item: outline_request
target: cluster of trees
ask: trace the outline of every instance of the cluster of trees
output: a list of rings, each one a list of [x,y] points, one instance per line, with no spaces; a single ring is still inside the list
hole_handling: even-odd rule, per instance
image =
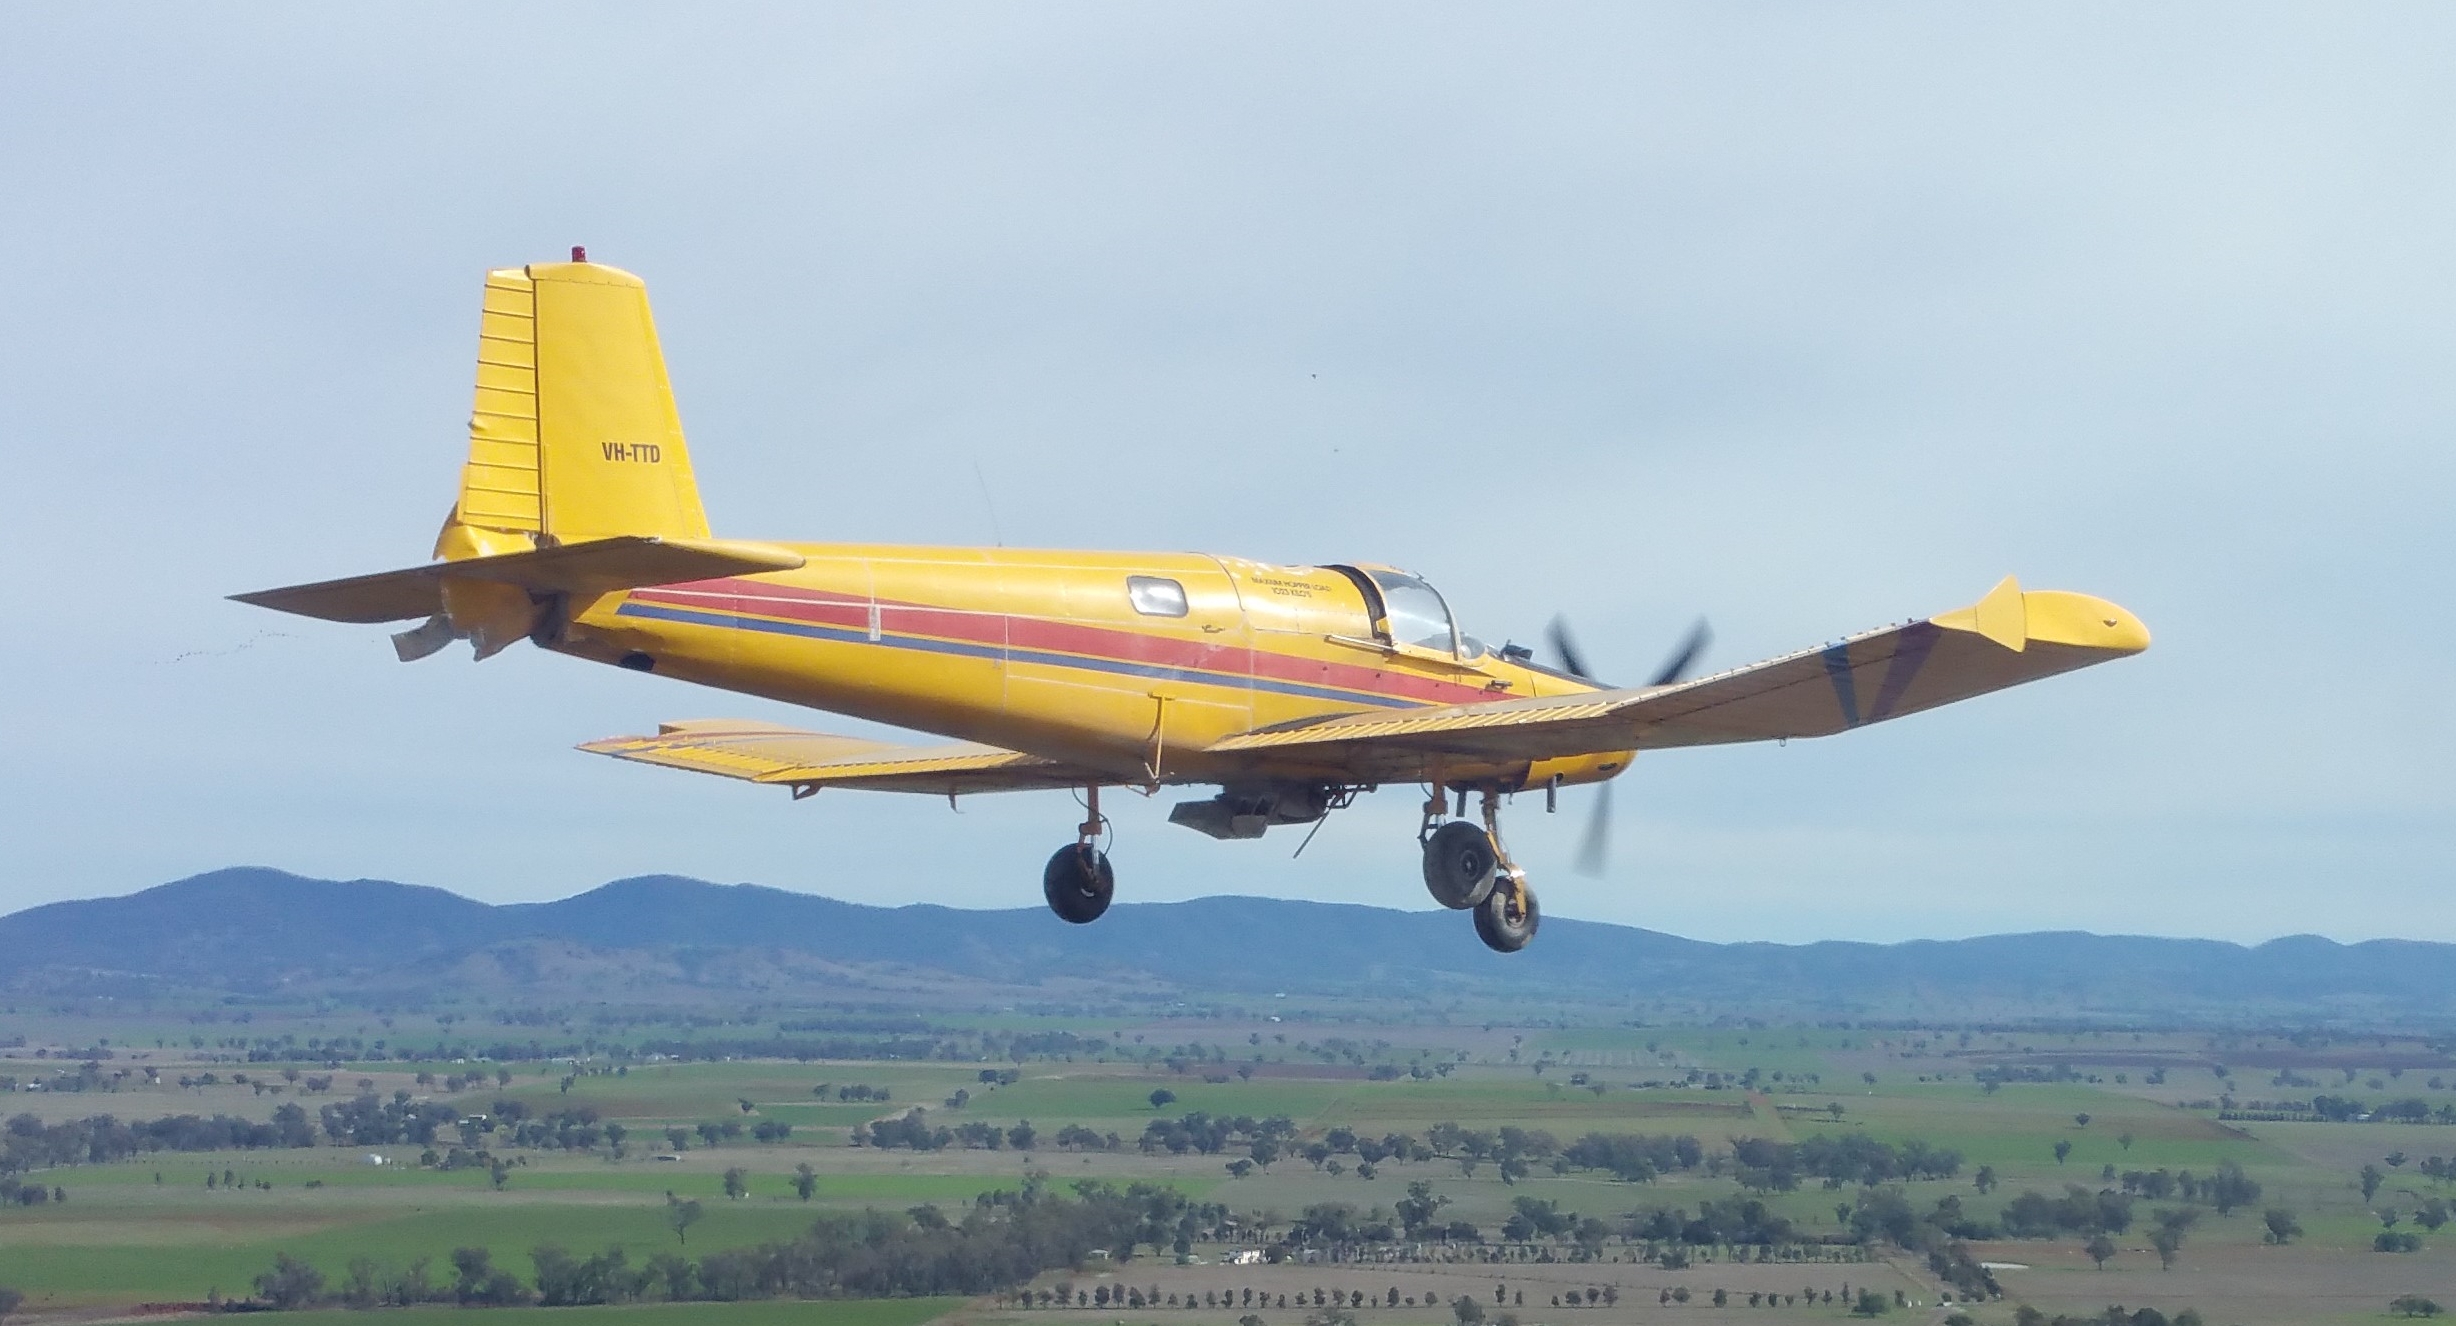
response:
[[[2423,1097],[2414,1097],[2388,1101],[2374,1108],[2361,1099],[2317,1094],[2310,1103],[2309,1113],[2320,1119],[2330,1121],[2355,1121],[2362,1120],[2394,1122],[2456,1124],[2456,1102],[2435,1107]]]
[[[1895,1145],[1859,1134],[1815,1136],[1794,1144],[1753,1138],[1734,1139],[1731,1146],[1737,1179],[1743,1186],[1763,1191],[1789,1191],[1797,1188],[1803,1176],[1820,1178],[1829,1189],[1849,1183],[1872,1185],[1901,1180],[1949,1178],[1958,1173],[1963,1162],[1960,1152],[1914,1139]]]
[[[2215,1176],[2204,1179],[2196,1178],[2189,1169],[2174,1174],[2163,1168],[2152,1171],[2128,1170],[2118,1178],[2122,1190],[2157,1202],[2177,1197],[2182,1201],[2204,1203],[2216,1207],[2221,1215],[2230,1215],[2236,1209],[2257,1203],[2262,1193],[2261,1185],[2248,1177],[2238,1163],[2222,1162]]]
[[[862,1084],[838,1085],[821,1082],[812,1089],[813,1096],[823,1100],[831,1098],[839,1102],[889,1102],[893,1095],[889,1088]]]
[[[1630,1234],[1649,1243],[1693,1246],[1744,1245],[1770,1246],[1798,1241],[1799,1236],[1793,1222],[1769,1209],[1763,1201],[1754,1197],[1703,1202],[1693,1218],[1682,1208],[1660,1208],[1631,1215]]]
[[[11,1117],[0,1139],[0,1173],[16,1173],[38,1168],[87,1163],[107,1163],[147,1152],[306,1147],[316,1145],[318,1135],[300,1106],[285,1103],[275,1111],[273,1122],[264,1123],[226,1116],[181,1115],[151,1120],[122,1121],[105,1114],[48,1125],[31,1113]]]
[[[32,1206],[55,1200],[66,1201],[65,1188],[38,1183],[26,1183],[13,1176],[0,1175],[0,1205]]]
[[[2000,1218],[2003,1236],[2015,1238],[2051,1238],[2066,1235],[2120,1234],[2130,1229],[2134,1219],[2132,1194],[2113,1191],[2092,1192],[2077,1185],[2067,1185],[2065,1195],[2052,1198],[2035,1191],[2024,1191],[2005,1205]],[[1974,1226],[1970,1237],[1988,1237]]]
[[[1163,1151],[1181,1155],[1191,1151],[1214,1156],[1239,1147],[1247,1148],[1255,1163],[1266,1167],[1287,1153],[1298,1129],[1290,1116],[1276,1115],[1258,1120],[1249,1115],[1219,1116],[1196,1110],[1173,1120],[1153,1119],[1135,1145],[1147,1155]],[[1334,1154],[1356,1153],[1360,1141],[1351,1129],[1338,1128],[1319,1144],[1324,1161]],[[1365,1138],[1361,1143],[1374,1149],[1379,1159],[1381,1143]]]
[[[790,1297],[812,1299],[985,1293],[1011,1289],[1050,1269],[1078,1265],[1098,1248],[1123,1261],[1138,1245],[1180,1246],[1226,1220],[1225,1208],[1193,1204],[1169,1189],[1139,1184],[1122,1191],[1099,1183],[1079,1183],[1072,1196],[1056,1195],[1037,1183],[1020,1192],[986,1193],[956,1222],[927,1205],[901,1214],[873,1211],[821,1218],[797,1240],[689,1257],[662,1252],[634,1266],[618,1247],[583,1258],[551,1244],[532,1249],[530,1281],[497,1265],[484,1247],[456,1250],[449,1278],[431,1272],[424,1259],[398,1270],[361,1258],[337,1284],[306,1262],[282,1254],[255,1282],[256,1298],[265,1308],[294,1309],[335,1302],[354,1308],[450,1302],[468,1306],[565,1305]]]
[[[2196,1309],[2185,1308],[2170,1317],[2157,1309],[2145,1308],[2128,1310],[2120,1306],[2110,1306],[2098,1313],[2081,1316],[2058,1314],[2051,1317],[2025,1304],[2015,1309],[2015,1326],[2203,1326],[2204,1318]]]
[[[1457,1161],[1463,1174],[1471,1177],[1479,1163],[1494,1162],[1505,1182],[1513,1183],[1527,1173],[1534,1162],[1554,1161],[1556,1169],[1564,1168],[1559,1141],[1548,1132],[1505,1126],[1496,1132],[1468,1129],[1452,1122],[1442,1122],[1428,1129],[1424,1141],[1432,1155]],[[1409,1154],[1408,1159],[1428,1158]]]
[[[1008,1129],[986,1122],[966,1122],[954,1128],[930,1125],[926,1110],[917,1106],[898,1118],[871,1121],[866,1127],[853,1129],[849,1142],[856,1146],[867,1145],[885,1149],[905,1148],[922,1151],[939,1150],[957,1146],[967,1149],[1031,1148],[1040,1134],[1027,1119]]]
[[[459,1108],[441,1101],[415,1101],[407,1090],[396,1090],[388,1101],[368,1092],[346,1101],[324,1105],[318,1113],[322,1131],[335,1142],[358,1147],[393,1144],[433,1145],[439,1129],[459,1123],[462,1117]]]
[[[497,1098],[483,1118],[463,1121],[464,1144],[474,1146],[477,1135],[490,1135],[503,1144],[537,1149],[591,1151],[603,1143],[620,1149],[628,1133],[622,1124],[602,1120],[595,1107],[581,1106],[555,1110],[541,1115],[533,1113],[523,1101]]]
[[[1668,1171],[1694,1169],[1703,1159],[1703,1147],[1693,1135],[1614,1134],[1589,1132],[1564,1150],[1561,1158],[1577,1168],[1606,1170],[1625,1182],[1647,1182]]]

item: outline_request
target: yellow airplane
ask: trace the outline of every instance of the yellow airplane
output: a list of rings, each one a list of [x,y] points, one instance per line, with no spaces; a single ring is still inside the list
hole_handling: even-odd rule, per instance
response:
[[[1310,823],[1387,783],[1423,786],[1423,879],[1437,902],[1471,912],[1480,938],[1503,953],[1523,948],[1539,924],[1535,897],[1502,843],[1497,809],[1506,795],[1611,780],[1642,750],[1828,735],[2142,651],[2150,637],[2137,617],[2099,598],[2002,582],[1975,605],[1691,681],[1703,625],[1650,685],[1619,690],[1594,681],[1556,626],[1563,667],[1539,666],[1525,648],[1491,649],[1461,630],[1442,596],[1423,578],[1380,564],[1283,566],[1223,556],[739,541],[710,536],[642,281],[573,250],[573,261],[494,271],[486,279],[468,460],[430,563],[410,569],[238,595],[239,601],[333,621],[424,623],[392,637],[404,662],[467,639],[481,660],[522,639],[573,656],[945,736],[954,744],[906,747],[751,722],[695,720],[580,747],[613,757],[780,786],[799,799],[831,787],[956,795],[1020,789],[1075,788],[1087,814],[1044,869],[1044,897],[1060,918],[1084,924],[1103,914],[1114,890],[1100,790],[1216,785],[1218,795],[1175,805],[1169,820],[1225,840]]]

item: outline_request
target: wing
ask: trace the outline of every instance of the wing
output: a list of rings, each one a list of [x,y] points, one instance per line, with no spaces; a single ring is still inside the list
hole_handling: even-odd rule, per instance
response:
[[[757,723],[722,719],[661,724],[656,736],[610,738],[583,744],[579,749],[632,761],[792,787],[798,797],[828,786],[944,795],[1081,786],[1114,779],[1041,757],[970,743],[908,747]]]
[[[2024,592],[2009,577],[1976,605],[1678,685],[1336,717],[1233,736],[1208,748],[1217,753],[1244,752],[1363,781],[1422,779],[1435,755],[1515,763],[1606,752],[1825,736],[2140,652],[2149,644],[2147,629],[2133,615],[2105,600],[2061,591]]]

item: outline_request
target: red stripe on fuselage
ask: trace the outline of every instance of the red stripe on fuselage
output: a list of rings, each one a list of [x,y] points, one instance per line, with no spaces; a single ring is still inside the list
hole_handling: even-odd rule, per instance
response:
[[[1404,672],[1075,623],[877,600],[881,633],[918,634],[953,640],[1227,674],[1222,681],[1247,676],[1434,704],[1469,703],[1508,698],[1506,693]],[[829,592],[727,578],[635,590],[631,596],[644,602],[769,617],[862,631],[868,630],[871,600]]]

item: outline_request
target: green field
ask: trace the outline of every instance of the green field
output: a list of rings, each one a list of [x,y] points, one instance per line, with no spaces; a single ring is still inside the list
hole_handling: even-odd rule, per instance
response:
[[[1020,1080],[984,1084],[981,1063],[631,1063],[620,1073],[527,1063],[447,1098],[471,1115],[517,1100],[533,1114],[584,1108],[633,1130],[622,1153],[498,1146],[505,1170],[432,1168],[410,1144],[146,1155],[130,1161],[60,1166],[23,1177],[63,1190],[67,1200],[0,1208],[0,1282],[26,1291],[32,1312],[242,1297],[281,1253],[338,1276],[352,1260],[444,1266],[455,1248],[486,1246],[499,1266],[527,1276],[532,1249],[621,1250],[629,1261],[795,1240],[819,1214],[935,1206],[957,1219],[980,1193],[1042,1181],[1156,1182],[1237,1213],[1241,1229],[1269,1234],[1328,1202],[1386,1221],[1419,1182],[1491,1244],[1522,1198],[1605,1221],[1744,1195],[1725,1161],[1732,1140],[1854,1136],[1958,1151],[1957,1174],[1898,1185],[1920,1211],[1950,1194],[1974,1220],[1992,1221],[2017,1194],[2114,1187],[2105,1169],[2213,1172],[2231,1162],[2263,1187],[2259,1202],[2226,1218],[2202,1208],[2171,1271],[2148,1248],[2149,1201],[2103,1270],[2082,1255],[2078,1238],[1988,1240],[1974,1254],[2001,1263],[2006,1300],[1973,1308],[1980,1321],[2007,1322],[2017,1300],[2070,1312],[2114,1302],[2199,1306],[2211,1322],[2373,1321],[2392,1292],[2422,1292],[2456,1305],[2456,1226],[2425,1228],[2432,1201],[2456,1203],[2456,1186],[2421,1173],[2425,1157],[2456,1155],[2456,1128],[2378,1123],[2228,1123],[2207,1103],[2228,1092],[2274,1096],[2285,1088],[2213,1075],[2204,1037],[2041,1034],[2016,1038],[1830,1028],[1471,1028],[1428,1058],[1439,1029],[1391,1029],[1379,1063],[1450,1063],[1447,1075],[1379,1081],[1299,1055],[1297,1036],[1230,1025],[1109,1023],[1122,1045],[1224,1046],[1231,1064],[1041,1060],[997,1065]],[[1497,1278],[1541,1286],[1530,1326],[1562,1290],[1608,1284],[1624,1295],[1615,1307],[1579,1309],[1593,1323],[1688,1319],[1656,1299],[1676,1286],[1770,1293],[1799,1281],[1881,1284],[1933,1309],[1944,1289],[1920,1255],[1849,1245],[1842,1215],[1861,1189],[1811,1180],[1763,1198],[1807,1239],[1766,1267],[1705,1246],[1686,1271],[1646,1263],[1642,1243],[1615,1234],[1587,1257],[1567,1241],[1538,1239],[1500,1254],[1424,1247],[1391,1251],[1393,1269],[1223,1264],[1255,1238],[1195,1243],[1182,1266],[1165,1250],[1046,1276],[1185,1294],[1348,1287],[1420,1302],[1364,1309],[1368,1322],[1442,1322],[1455,1292],[1492,1293]],[[1310,1162],[1302,1150],[1337,1129],[1422,1136],[1442,1122],[1490,1134],[1505,1126],[1548,1132],[1564,1145],[1587,1133],[1693,1135],[1709,1160],[1640,1184],[1540,1160],[1518,1176],[1456,1156],[1380,1163],[1367,1179],[1353,1153]],[[290,1100],[315,1111],[356,1094],[447,1100],[397,1062],[342,1068],[329,1095],[231,1084],[232,1067],[166,1035],[164,1050],[136,1052],[168,1082],[214,1068],[216,1084],[16,1094],[8,1109],[42,1121],[223,1112],[261,1120]],[[660,1304],[556,1309],[562,1322],[910,1325],[944,1315],[1015,1323],[1041,1317],[992,1299]],[[1217,1155],[1137,1148],[1146,1124],[1193,1114],[1294,1120],[1293,1151],[1242,1178],[1230,1175],[1243,1145]],[[932,1124],[1035,1125],[1034,1149],[888,1150],[846,1144],[855,1128],[920,1107]],[[786,1140],[667,1143],[663,1129],[725,1122],[794,1124]],[[2082,1071],[1984,1090],[1980,1067],[2063,1055]],[[2168,1081],[2086,1061],[2094,1048],[2174,1056]],[[1058,1151],[1050,1140],[1066,1124],[1119,1135],[1121,1150]],[[2305,1232],[2287,1247],[2263,1243],[2262,1209],[2290,1208]],[[2411,1254],[2370,1251],[2388,1214],[2423,1243]],[[667,1220],[672,1199],[703,1204],[685,1242]],[[1245,1313],[1179,1306],[1176,1316],[1227,1326]],[[889,1101],[840,1102],[831,1088],[885,1088]],[[1236,1078],[1233,1055],[1256,1053],[1274,1070]],[[791,1189],[801,1165],[818,1175],[808,1201]],[[2367,1201],[2357,1177],[2367,1163],[2383,1176]],[[1348,1044],[1369,1045],[1380,1032],[1341,1027]],[[728,1198],[725,1172],[740,1169],[748,1192]],[[1303,1314],[1272,1308],[1268,1326],[1295,1326]],[[1984,1194],[1972,1182],[1983,1165],[1997,1182]],[[2407,1078],[2399,1090],[2450,1096]],[[1059,1318],[1117,1319],[1090,1309]]]

